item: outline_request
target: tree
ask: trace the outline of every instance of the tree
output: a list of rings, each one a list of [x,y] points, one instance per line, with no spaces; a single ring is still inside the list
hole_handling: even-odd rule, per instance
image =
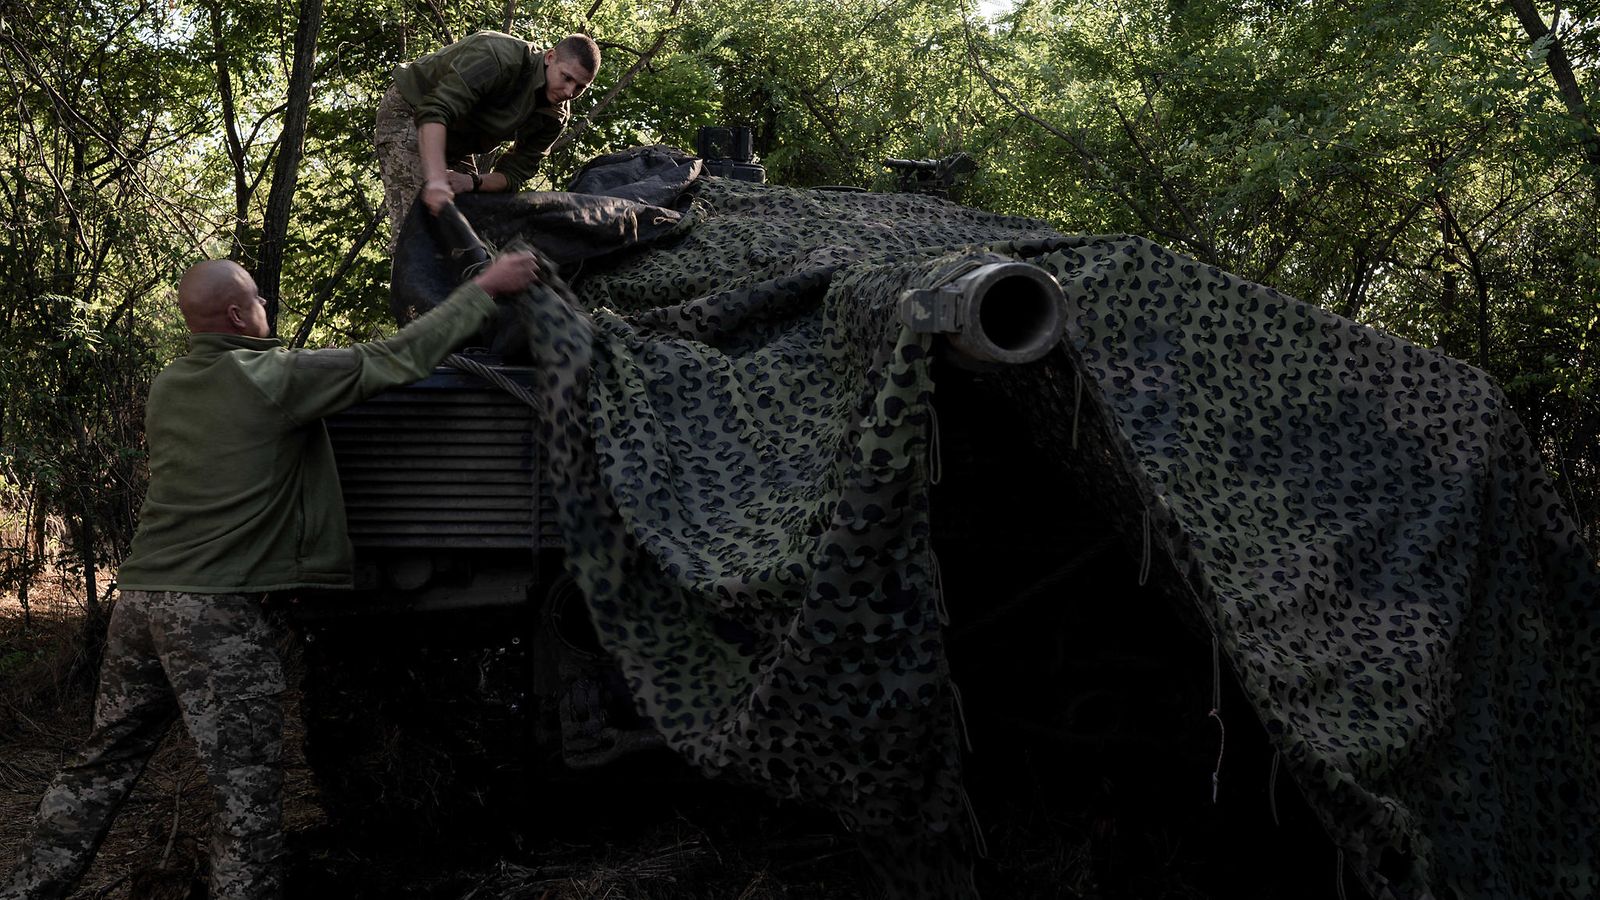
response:
[[[255,270],[281,332],[303,346],[368,338],[390,327],[371,122],[393,66],[479,28],[507,29],[543,46],[574,30],[599,38],[607,61],[534,187],[557,188],[597,152],[656,142],[691,148],[699,125],[749,124],[772,182],[888,186],[881,159],[969,152],[981,166],[967,203],[1045,219],[1066,232],[1132,232],[1489,369],[1505,386],[1593,539],[1600,538],[1600,172],[1593,112],[1600,33],[1592,3],[1547,20],[1529,0],[1433,0],[1412,4],[1195,0],[1021,0],[993,21],[960,0],[772,0],[735,4],[693,0],[429,0],[406,2],[71,0],[0,13],[0,211],[8,225],[0,272],[0,502],[24,523],[0,565],[11,586],[39,567],[43,521],[61,519],[92,608],[106,592],[105,568],[124,553],[142,491],[140,409],[147,381],[183,344],[169,289],[185,265],[203,256],[230,255]]]

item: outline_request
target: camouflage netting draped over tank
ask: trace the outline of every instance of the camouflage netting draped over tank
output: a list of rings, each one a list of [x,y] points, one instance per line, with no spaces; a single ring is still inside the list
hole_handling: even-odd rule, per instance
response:
[[[1100,415],[1140,526],[1171,558],[1297,784],[1377,896],[1590,897],[1600,893],[1595,851],[1600,834],[1600,578],[1501,391],[1480,371],[1133,238],[1063,236],[1034,221],[1001,217],[911,195],[819,192],[700,178],[683,199],[684,218],[652,246],[589,263],[573,285],[586,317],[546,298],[531,333],[546,373],[569,564],[642,709],[680,753],[704,769],[833,808],[866,833],[915,835],[926,865],[888,867],[904,896],[934,895],[906,880],[913,869],[956,896],[961,864],[933,865],[970,838],[959,771],[959,702],[947,676],[929,524],[929,454],[935,441],[928,339],[900,325],[894,306],[903,289],[941,284],[992,254],[1034,262],[1057,276],[1072,308],[1066,344],[1042,364],[1049,382],[1082,387],[1041,393],[1032,412],[1045,420]],[[1063,467],[1079,464],[1065,443],[1048,448]],[[489,203],[462,204],[470,218],[494,218]]]

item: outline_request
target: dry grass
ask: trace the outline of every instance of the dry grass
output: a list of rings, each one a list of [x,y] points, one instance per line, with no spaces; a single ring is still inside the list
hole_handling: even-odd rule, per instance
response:
[[[24,609],[15,595],[0,593],[0,738],[24,723],[40,729],[41,725],[30,720],[30,712],[42,711],[47,719],[90,683],[86,646],[79,640],[84,612],[79,583],[58,572],[42,578],[32,587],[29,607]]]

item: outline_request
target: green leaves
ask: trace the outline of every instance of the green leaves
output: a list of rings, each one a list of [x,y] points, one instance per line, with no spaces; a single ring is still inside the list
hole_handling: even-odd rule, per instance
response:
[[[559,187],[593,154],[651,141],[691,148],[700,124],[748,124],[773,182],[887,187],[881,159],[969,152],[980,164],[964,202],[1048,220],[1066,232],[1137,232],[1304,299],[1488,364],[1509,386],[1538,436],[1595,464],[1596,375],[1600,354],[1597,174],[1580,149],[1587,132],[1550,83],[1551,40],[1530,41],[1508,6],[1487,0],[1363,2],[1023,0],[992,21],[962,0],[553,0],[517,4],[510,30],[542,44],[581,30],[603,41],[606,62],[575,114],[595,113],[590,128],[547,163],[548,186]],[[0,366],[8,403],[0,413],[0,442],[63,446],[70,439],[40,397],[56,397],[108,443],[103,473],[126,471],[120,452],[137,446],[137,405],[143,383],[182,343],[169,289],[188,261],[228,251],[240,215],[247,235],[260,226],[286,83],[296,4],[77,0],[7,13],[0,34],[0,157],[0,208],[12,247],[0,262],[0,353],[27,366]],[[290,226],[280,331],[291,334],[380,201],[370,142],[373,113],[394,65],[479,28],[504,28],[503,0],[354,0],[329,5],[321,34],[305,160]],[[380,233],[334,290],[310,343],[342,343],[388,329],[386,233]],[[1600,38],[1592,5],[1577,8],[1559,34],[1592,110],[1600,99]],[[248,194],[241,208],[221,110],[212,8],[221,14],[220,55],[232,79]],[[600,100],[632,69],[632,83],[603,106]]]

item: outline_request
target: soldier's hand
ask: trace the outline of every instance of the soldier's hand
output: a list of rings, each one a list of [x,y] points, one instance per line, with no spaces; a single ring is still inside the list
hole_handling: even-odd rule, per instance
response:
[[[501,254],[481,273],[472,280],[492,296],[503,296],[517,293],[539,281],[539,268],[536,257],[529,251],[514,251]]]
[[[428,180],[423,187],[422,198],[425,205],[431,213],[437,216],[444,205],[451,203],[455,194],[447,177]]]

